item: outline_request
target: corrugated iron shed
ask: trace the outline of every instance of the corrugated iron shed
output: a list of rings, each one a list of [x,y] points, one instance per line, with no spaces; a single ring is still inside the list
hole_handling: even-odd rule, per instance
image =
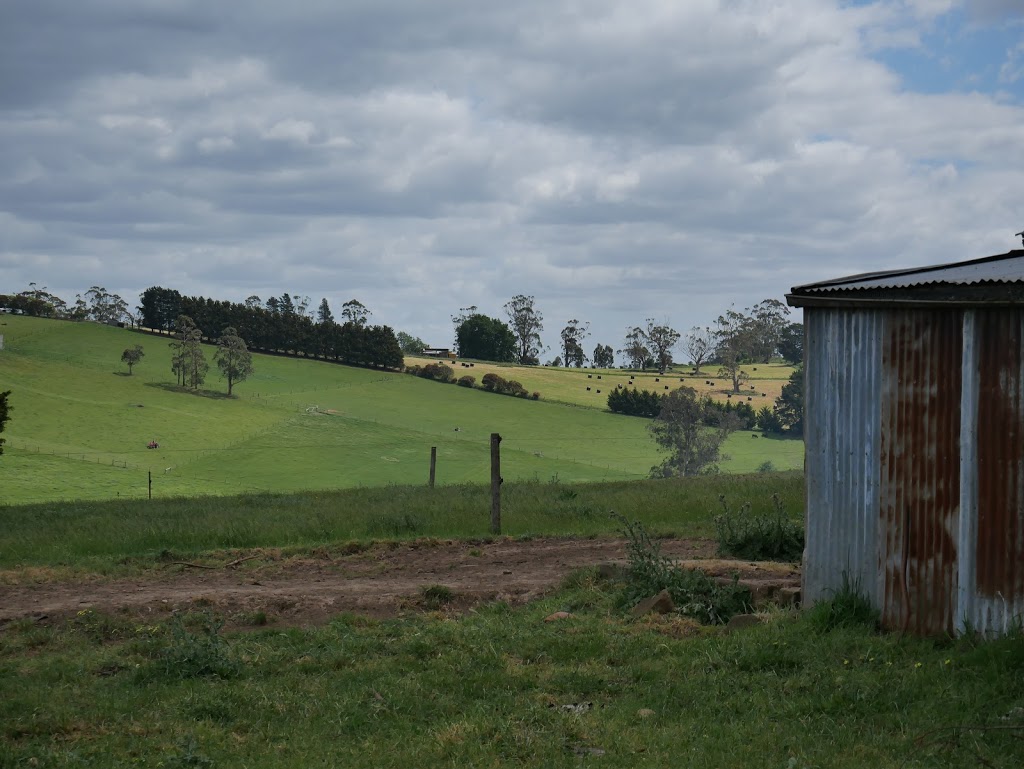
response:
[[[807,532],[804,569],[804,599],[811,604],[852,582],[876,604],[887,627],[922,634],[943,634],[973,629],[989,634],[1004,632],[1024,616],[1024,291],[1024,250],[952,265],[856,276],[794,288],[789,303],[805,307]]]

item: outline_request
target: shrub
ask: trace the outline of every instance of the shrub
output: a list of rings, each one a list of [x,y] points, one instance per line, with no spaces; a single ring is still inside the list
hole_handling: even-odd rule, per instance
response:
[[[418,375],[422,377],[447,383],[455,381],[455,376],[454,369],[442,363],[432,363],[426,365],[419,371]]]
[[[629,415],[653,418],[658,416],[665,396],[651,391],[624,388],[620,389],[615,388],[608,394],[608,406],[611,411]]]
[[[424,605],[429,609],[437,610],[451,603],[454,599],[454,592],[448,587],[443,585],[436,584],[421,588],[421,593]]]
[[[522,384],[515,380],[506,380],[503,390],[506,394],[516,397],[528,397],[528,392]]]
[[[730,585],[721,585],[700,570],[685,570],[660,553],[660,546],[653,542],[639,521],[631,522],[617,513],[611,514],[623,524],[622,532],[626,536],[629,569],[621,600],[624,605],[630,606],[665,589],[670,593],[679,613],[692,617],[706,624],[724,624],[734,615],[751,611],[751,597],[748,589],[739,585],[735,578]]]
[[[778,494],[772,494],[774,512],[764,515],[751,515],[749,503],[743,504],[737,512],[731,511],[724,495],[719,497],[724,512],[714,518],[718,541],[718,551],[720,555],[752,560],[771,560],[795,562],[801,561],[804,547],[804,530],[802,524],[793,520],[786,515]]]
[[[534,400],[539,400],[541,397],[541,393],[538,391],[534,391],[531,396]]]
[[[495,373],[491,372],[484,375],[482,379],[482,384],[484,388],[490,391],[502,392],[506,381]]]
[[[457,384],[462,387],[473,388],[475,384],[475,377],[468,375],[464,375],[458,379]]]

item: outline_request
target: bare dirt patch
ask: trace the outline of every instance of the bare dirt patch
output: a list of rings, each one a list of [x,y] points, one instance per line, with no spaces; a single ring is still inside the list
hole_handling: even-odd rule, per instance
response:
[[[0,624],[19,619],[57,620],[85,609],[143,617],[207,607],[243,626],[254,613],[263,612],[272,626],[317,625],[344,611],[385,618],[421,608],[422,588],[442,584],[453,592],[453,609],[464,610],[482,602],[501,600],[515,605],[534,600],[555,587],[573,570],[608,562],[626,563],[625,540],[610,538],[587,539],[543,538],[527,541],[503,539],[491,542],[435,541],[380,545],[353,554],[329,550],[283,559],[274,553],[257,551],[243,557],[232,567],[201,568],[175,563],[161,565],[131,579],[54,581],[38,584],[0,585]],[[662,553],[719,577],[739,573],[741,578],[788,585],[799,585],[796,566],[713,559],[714,544],[707,540],[662,539]]]

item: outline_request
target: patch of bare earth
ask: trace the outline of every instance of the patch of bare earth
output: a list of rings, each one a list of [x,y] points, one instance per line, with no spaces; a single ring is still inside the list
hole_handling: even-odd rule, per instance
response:
[[[142,617],[206,607],[229,618],[263,612],[274,626],[319,624],[344,611],[385,618],[418,607],[423,587],[443,584],[454,593],[453,609],[464,610],[483,602],[499,600],[515,605],[534,600],[555,587],[572,571],[608,562],[626,563],[625,540],[613,538],[584,539],[541,538],[527,541],[503,539],[487,543],[435,541],[380,545],[355,553],[325,550],[299,557],[282,558],[271,552],[257,551],[223,564],[164,563],[130,579],[59,580],[27,585],[23,579],[0,585],[0,624],[21,618],[60,619],[84,609]],[[708,540],[662,539],[662,553],[687,565],[720,577],[739,572],[741,578],[778,586],[799,584],[798,569],[790,565],[711,559],[715,546]]]

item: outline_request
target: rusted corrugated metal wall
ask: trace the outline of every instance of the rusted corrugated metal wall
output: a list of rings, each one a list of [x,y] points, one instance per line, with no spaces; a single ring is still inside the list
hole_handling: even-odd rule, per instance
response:
[[[881,607],[883,625],[920,634],[953,632],[956,606],[957,549],[960,497],[960,429],[962,334],[962,313],[957,311],[888,310],[882,361],[880,528],[879,544],[883,583]]]
[[[969,310],[965,319],[964,392],[962,403],[963,423],[961,439],[963,457],[961,506],[958,626],[962,629],[973,629],[989,634],[1007,632],[1024,614],[1024,431],[1024,354],[1024,312],[1014,309]]]

